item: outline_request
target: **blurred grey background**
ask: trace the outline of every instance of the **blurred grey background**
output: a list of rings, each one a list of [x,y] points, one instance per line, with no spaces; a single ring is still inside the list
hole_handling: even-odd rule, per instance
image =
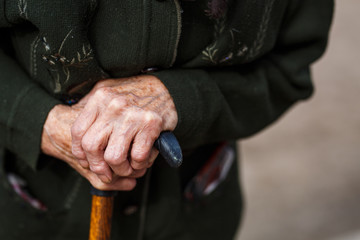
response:
[[[241,143],[242,151],[242,179],[246,200],[246,212],[237,240],[360,240],[360,56],[360,21],[359,17],[360,7],[360,0],[343,0],[336,2],[335,18],[333,23],[328,50],[324,56],[313,66],[313,75],[316,88],[315,94],[309,101],[298,104],[292,109],[278,122],[261,133]]]

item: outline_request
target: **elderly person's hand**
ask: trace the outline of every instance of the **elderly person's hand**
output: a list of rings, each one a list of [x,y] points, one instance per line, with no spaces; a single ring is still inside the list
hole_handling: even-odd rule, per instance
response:
[[[145,174],[147,168],[151,166],[159,152],[152,146],[162,131],[175,129],[178,119],[174,103],[167,89],[160,80],[153,76],[147,75],[142,75],[136,77],[104,80],[96,84],[92,91],[79,103],[84,104],[84,108],[74,123],[71,129],[72,137],[72,153],[78,160],[80,165],[85,169],[90,169],[91,172],[96,174],[101,181],[108,184],[119,178],[139,177]]]
[[[62,160],[68,164],[89,181],[95,188],[103,190],[130,190],[134,188],[136,184],[135,177],[140,177],[135,175],[126,179],[115,175],[112,182],[108,184],[101,181],[96,174],[91,171],[80,166],[78,160],[73,155],[71,151],[71,127],[83,108],[83,102],[72,106],[60,105],[56,105],[49,113],[43,128],[41,147],[42,151],[46,154]]]

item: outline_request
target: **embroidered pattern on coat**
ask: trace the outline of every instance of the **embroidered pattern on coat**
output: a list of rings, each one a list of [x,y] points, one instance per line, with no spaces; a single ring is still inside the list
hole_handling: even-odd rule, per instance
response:
[[[27,1],[25,0],[18,0],[18,6],[20,17],[27,19],[28,19],[27,12]]]
[[[226,31],[231,41],[230,45],[226,46],[227,49],[224,49],[221,54],[218,47],[222,45],[219,40],[214,41],[211,45],[207,46],[202,52],[202,59],[207,61],[214,65],[225,64],[231,64],[231,60],[235,57],[243,57],[248,51],[248,47],[240,41],[237,36],[239,33],[238,29],[233,28]],[[214,39],[219,39],[222,34],[225,34],[226,26],[226,20],[227,19],[223,18],[216,21],[214,28]]]
[[[266,6],[265,9],[261,22],[257,35],[256,39],[251,47],[250,51],[249,52],[248,58],[252,58],[259,54],[260,51],[264,44],[265,37],[267,32],[273,6],[275,0],[270,0]]]
[[[70,68],[74,67],[75,68],[81,68],[87,65],[89,61],[93,60],[93,51],[90,44],[83,44],[81,50],[76,52],[73,57],[64,56],[61,52],[72,31],[70,30],[61,43],[60,47],[55,53],[51,53],[52,51],[50,44],[47,41],[46,37],[42,37],[41,40],[46,53],[42,55],[42,60],[48,63],[50,67],[48,70],[51,76],[53,76],[54,82],[55,84],[54,93],[58,93],[62,91],[62,87],[61,81],[65,84],[70,80],[71,74]],[[64,79],[61,79],[61,76],[64,76]],[[59,71],[60,68],[63,71]]]
[[[218,59],[217,53],[219,49],[218,50],[218,45],[219,45],[218,41],[214,41],[214,42],[205,48],[206,49],[202,51],[203,56],[202,59],[208,61],[213,64],[218,64],[219,60]],[[220,35],[224,32],[226,26],[225,23],[226,18],[220,18],[222,19],[218,19],[215,21],[214,30],[214,39],[218,39]]]
[[[257,56],[264,45],[264,43],[270,20],[271,14],[275,0],[270,0],[266,3],[260,25],[254,41],[251,46],[248,46],[241,41],[240,36],[240,32],[236,28],[226,29],[226,22],[227,12],[225,12],[223,17],[215,20],[214,31],[214,37],[215,41],[204,49],[202,52],[202,59],[208,62],[213,65],[231,65],[233,58],[241,58],[249,60]],[[224,46],[223,41],[221,44],[220,41],[229,38],[230,43],[223,49],[220,48],[220,46]]]
[[[37,61],[36,63],[37,48],[40,41],[40,37],[38,35],[31,44],[30,49],[30,72],[31,76],[36,77],[37,73]]]

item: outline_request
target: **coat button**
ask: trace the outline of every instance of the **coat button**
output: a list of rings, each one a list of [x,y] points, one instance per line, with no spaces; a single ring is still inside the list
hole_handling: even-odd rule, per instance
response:
[[[139,207],[140,206],[134,205],[130,205],[126,207],[123,210],[123,214],[126,216],[130,216],[136,213],[137,211],[138,213]]]

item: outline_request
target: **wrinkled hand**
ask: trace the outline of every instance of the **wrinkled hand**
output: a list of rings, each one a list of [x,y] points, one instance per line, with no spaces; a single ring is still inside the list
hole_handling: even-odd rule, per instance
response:
[[[82,103],[71,106],[71,107],[63,105],[56,105],[49,113],[43,128],[41,147],[42,151],[46,154],[62,160],[67,163],[84,177],[96,188],[102,190],[130,190],[134,188],[136,184],[136,180],[133,178],[123,178],[116,176],[113,177],[113,181],[109,184],[102,182],[97,175],[92,172],[88,169],[85,169],[79,165],[78,160],[73,155],[71,151],[71,127],[78,116],[84,107]]]
[[[72,136],[72,153],[79,160],[79,164],[86,169],[87,167],[100,178],[105,183],[109,183],[113,181],[114,176],[127,177],[139,177],[145,174],[147,168],[151,166],[158,154],[157,150],[152,147],[161,132],[167,130],[174,130],[176,126],[178,118],[174,103],[167,89],[160,80],[153,76],[143,75],[138,77],[105,80],[98,83],[93,89],[83,100],[85,104],[84,108],[74,123],[71,130]]]

